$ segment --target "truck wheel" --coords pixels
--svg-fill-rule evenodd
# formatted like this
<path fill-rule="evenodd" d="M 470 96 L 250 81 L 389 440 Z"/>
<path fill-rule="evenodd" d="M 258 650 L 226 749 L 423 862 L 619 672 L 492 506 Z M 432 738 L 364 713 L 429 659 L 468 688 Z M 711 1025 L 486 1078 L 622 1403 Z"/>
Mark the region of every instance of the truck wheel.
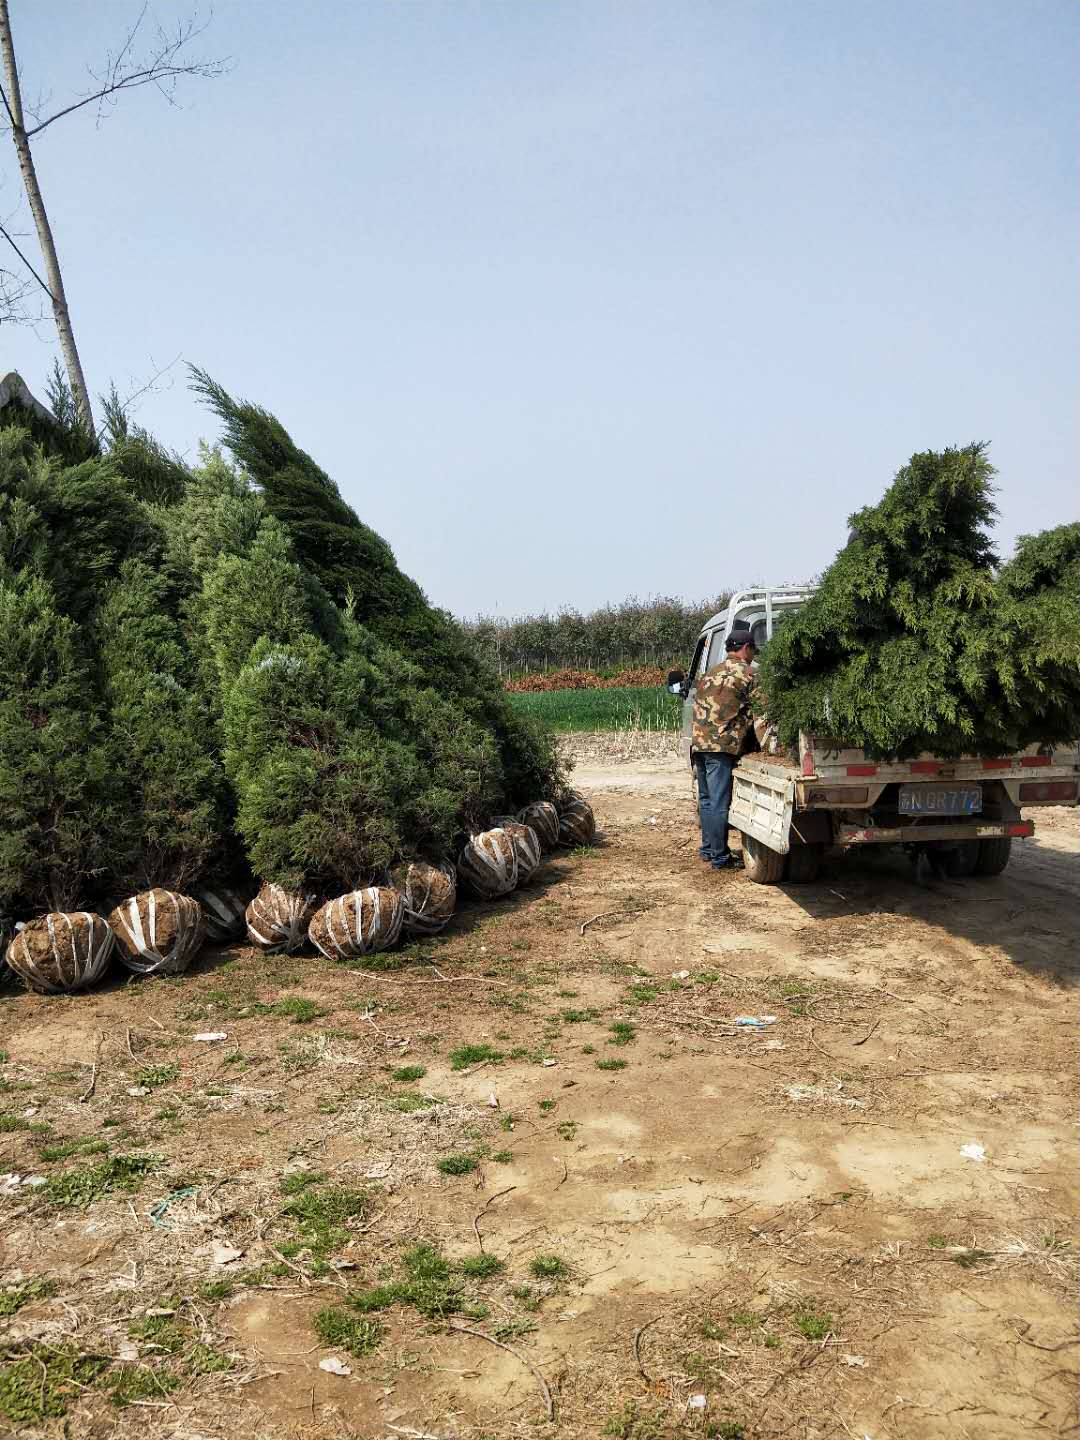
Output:
<path fill-rule="evenodd" d="M 978 841 L 978 853 L 973 874 L 986 877 L 999 875 L 1004 871 L 1010 859 L 1012 842 L 1011 837 L 1006 836 Z"/>
<path fill-rule="evenodd" d="M 757 884 L 777 884 L 783 877 L 786 857 L 747 834 L 742 834 L 743 846 L 744 866 L 747 876 Z"/>
<path fill-rule="evenodd" d="M 945 863 L 946 873 L 950 879 L 965 879 L 975 873 L 980 851 L 980 841 L 962 841 L 949 851 Z"/>
<path fill-rule="evenodd" d="M 821 863 L 823 846 L 811 842 L 810 844 L 793 844 L 786 858 L 784 878 L 792 883 L 811 883 L 817 878 Z"/>

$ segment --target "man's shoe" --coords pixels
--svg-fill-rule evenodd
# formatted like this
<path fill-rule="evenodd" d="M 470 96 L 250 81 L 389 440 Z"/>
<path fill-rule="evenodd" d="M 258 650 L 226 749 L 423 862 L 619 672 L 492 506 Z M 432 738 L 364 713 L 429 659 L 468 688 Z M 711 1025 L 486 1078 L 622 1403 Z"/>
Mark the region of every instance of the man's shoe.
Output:
<path fill-rule="evenodd" d="M 742 859 L 732 853 L 726 861 L 719 862 L 715 861 L 712 862 L 712 868 L 719 870 L 739 870 L 745 868 Z"/>

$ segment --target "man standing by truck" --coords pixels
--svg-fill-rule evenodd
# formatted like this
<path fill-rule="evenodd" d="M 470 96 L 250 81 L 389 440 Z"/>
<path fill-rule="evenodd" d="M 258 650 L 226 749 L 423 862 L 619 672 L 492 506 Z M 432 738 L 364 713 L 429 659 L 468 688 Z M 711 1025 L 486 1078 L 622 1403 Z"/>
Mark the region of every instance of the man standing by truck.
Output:
<path fill-rule="evenodd" d="M 750 709 L 757 681 L 751 665 L 756 649 L 749 629 L 733 630 L 725 642 L 726 658 L 696 681 L 693 708 L 693 745 L 702 840 L 699 855 L 716 869 L 736 868 L 743 863 L 728 850 L 728 817 L 732 788 L 732 774 L 754 720 Z"/>

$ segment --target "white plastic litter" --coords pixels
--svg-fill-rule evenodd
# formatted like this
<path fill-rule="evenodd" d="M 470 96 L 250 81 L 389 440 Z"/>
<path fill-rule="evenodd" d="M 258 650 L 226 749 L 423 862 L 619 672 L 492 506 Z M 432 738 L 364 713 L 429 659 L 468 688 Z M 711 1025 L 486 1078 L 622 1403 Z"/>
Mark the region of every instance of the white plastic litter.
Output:
<path fill-rule="evenodd" d="M 350 1376 L 352 1372 L 350 1366 L 346 1364 L 337 1356 L 329 1356 L 319 1361 L 320 1370 L 332 1374 L 345 1377 Z"/>
<path fill-rule="evenodd" d="M 690 974 L 689 970 L 684 969 L 672 973 L 670 978 L 678 980 L 684 980 L 688 978 Z"/>
<path fill-rule="evenodd" d="M 980 1143 L 972 1141 L 966 1143 L 960 1147 L 960 1153 L 967 1158 L 980 1163 L 985 1161 L 986 1157 L 986 1148 Z"/>
<path fill-rule="evenodd" d="M 212 1252 L 213 1263 L 218 1266 L 222 1266 L 234 1263 L 243 1257 L 244 1251 L 225 1244 L 215 1245 Z"/>
<path fill-rule="evenodd" d="M 193 1041 L 205 1043 L 214 1043 L 223 1041 L 228 1038 L 227 1032 L 207 1032 L 198 1034 L 192 1037 Z"/>
<path fill-rule="evenodd" d="M 133 1086 L 128 1088 L 127 1093 L 129 1096 L 138 1098 L 148 1095 L 150 1091 L 149 1087 L 143 1086 Z"/>
<path fill-rule="evenodd" d="M 556 1065 L 556 1060 L 552 1058 L 544 1059 L 542 1062 L 543 1067 L 549 1068 Z"/>
<path fill-rule="evenodd" d="M 853 1368 L 866 1368 L 867 1362 L 865 1358 L 854 1354 L 846 1354 L 842 1356 L 842 1363 L 847 1366 Z"/>
<path fill-rule="evenodd" d="M 707 1400 L 705 1393 L 698 1393 L 690 1396 L 687 1403 L 687 1408 L 691 1410 L 705 1411 Z"/>
<path fill-rule="evenodd" d="M 737 1027 L 754 1028 L 763 1028 L 777 1022 L 777 1015 L 766 1015 L 762 1016 L 736 1016 L 733 1022 Z"/>
<path fill-rule="evenodd" d="M 490 1092 L 488 1097 L 486 1103 L 489 1108 L 496 1109 L 500 1108 L 500 1103 L 494 1092 Z"/>

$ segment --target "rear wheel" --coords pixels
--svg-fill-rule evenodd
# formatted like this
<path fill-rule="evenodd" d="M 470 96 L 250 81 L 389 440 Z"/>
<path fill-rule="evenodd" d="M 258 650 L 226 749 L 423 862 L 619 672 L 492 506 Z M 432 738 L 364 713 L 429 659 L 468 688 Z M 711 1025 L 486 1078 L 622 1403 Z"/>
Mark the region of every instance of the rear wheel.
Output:
<path fill-rule="evenodd" d="M 793 844 L 788 854 L 784 875 L 787 880 L 793 883 L 811 883 L 818 877 L 824 847 L 819 844 Z"/>
<path fill-rule="evenodd" d="M 979 855 L 980 841 L 962 841 L 946 853 L 945 868 L 947 876 L 952 879 L 966 878 L 975 873 Z"/>
<path fill-rule="evenodd" d="M 1011 837 L 1006 836 L 978 841 L 978 854 L 974 867 L 974 874 L 989 877 L 1001 874 L 1009 863 L 1012 843 Z"/>
<path fill-rule="evenodd" d="M 765 845 L 753 837 L 744 833 L 742 837 L 743 845 L 744 868 L 748 877 L 757 884 L 777 884 L 783 877 L 786 857 Z"/>

